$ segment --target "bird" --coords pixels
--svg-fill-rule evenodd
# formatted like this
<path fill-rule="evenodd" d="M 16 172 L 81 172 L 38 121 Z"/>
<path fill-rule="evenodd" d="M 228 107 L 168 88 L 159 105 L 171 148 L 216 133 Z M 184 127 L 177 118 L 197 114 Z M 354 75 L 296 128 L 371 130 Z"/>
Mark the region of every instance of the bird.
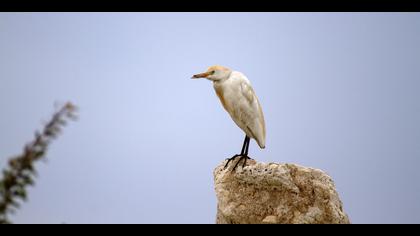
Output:
<path fill-rule="evenodd" d="M 204 78 L 213 82 L 214 89 L 223 107 L 229 114 L 236 125 L 245 133 L 245 137 L 240 154 L 236 154 L 230 158 L 226 158 L 227 162 L 224 166 L 225 170 L 229 163 L 239 156 L 240 158 L 232 169 L 234 171 L 242 159 L 243 161 L 242 169 L 245 167 L 247 159 L 252 159 L 248 155 L 250 139 L 254 139 L 261 149 L 265 149 L 266 137 L 266 130 L 264 116 L 262 108 L 258 98 L 248 78 L 242 73 L 220 65 L 209 66 L 206 72 L 193 75 L 190 79 L 197 79 Z"/>

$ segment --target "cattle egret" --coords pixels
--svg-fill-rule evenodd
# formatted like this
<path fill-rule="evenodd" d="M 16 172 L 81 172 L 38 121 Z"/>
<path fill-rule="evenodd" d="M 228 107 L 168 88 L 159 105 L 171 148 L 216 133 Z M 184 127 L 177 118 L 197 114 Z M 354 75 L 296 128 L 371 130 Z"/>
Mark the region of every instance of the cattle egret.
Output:
<path fill-rule="evenodd" d="M 255 139 L 260 148 L 265 149 L 265 139 L 266 133 L 264 117 L 260 103 L 249 81 L 245 75 L 240 72 L 221 66 L 210 66 L 206 72 L 194 75 L 193 75 L 192 79 L 205 78 L 213 82 L 214 89 L 224 108 L 230 115 L 233 120 L 245 133 L 245 139 L 242 148 L 241 153 L 227 159 L 226 168 L 230 161 L 234 160 L 237 157 L 241 157 L 235 165 L 232 170 L 235 170 L 240 161 L 244 160 L 242 167 L 244 167 L 247 159 L 251 159 L 248 155 L 248 153 L 250 138 Z"/>

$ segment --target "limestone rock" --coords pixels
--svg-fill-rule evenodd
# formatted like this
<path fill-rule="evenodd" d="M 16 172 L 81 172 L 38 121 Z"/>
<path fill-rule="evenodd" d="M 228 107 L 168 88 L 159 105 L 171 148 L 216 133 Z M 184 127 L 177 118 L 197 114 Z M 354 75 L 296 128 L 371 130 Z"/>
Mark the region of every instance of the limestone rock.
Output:
<path fill-rule="evenodd" d="M 220 224 L 237 223 L 276 224 L 274 223 L 321 224 L 350 223 L 348 217 L 343 210 L 342 203 L 335 188 L 333 181 L 327 174 L 320 170 L 301 166 L 293 164 L 259 163 L 253 160 L 248 160 L 247 165 L 242 169 L 242 162 L 233 173 L 231 170 L 239 158 L 237 158 L 225 169 L 223 168 L 226 162 L 221 163 L 214 171 L 215 189 L 218 201 L 216 223 Z"/>

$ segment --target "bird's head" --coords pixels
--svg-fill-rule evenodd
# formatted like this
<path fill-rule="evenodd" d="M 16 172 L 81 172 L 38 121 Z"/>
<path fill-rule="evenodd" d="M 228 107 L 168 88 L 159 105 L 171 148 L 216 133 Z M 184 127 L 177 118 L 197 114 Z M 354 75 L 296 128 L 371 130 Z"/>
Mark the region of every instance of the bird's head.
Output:
<path fill-rule="evenodd" d="M 232 71 L 231 69 L 222 66 L 216 65 L 208 68 L 206 72 L 194 75 L 193 75 L 192 79 L 206 78 L 207 79 L 213 81 L 218 81 L 226 79 L 229 77 Z"/>

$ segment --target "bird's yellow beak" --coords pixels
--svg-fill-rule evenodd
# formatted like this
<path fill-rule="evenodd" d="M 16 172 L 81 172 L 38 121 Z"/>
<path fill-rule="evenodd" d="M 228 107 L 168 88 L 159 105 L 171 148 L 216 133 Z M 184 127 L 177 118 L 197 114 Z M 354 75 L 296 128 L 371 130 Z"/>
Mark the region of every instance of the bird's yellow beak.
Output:
<path fill-rule="evenodd" d="M 193 75 L 191 79 L 194 79 L 205 78 L 211 74 L 208 72 L 204 72 L 206 73 L 202 73 Z"/>

